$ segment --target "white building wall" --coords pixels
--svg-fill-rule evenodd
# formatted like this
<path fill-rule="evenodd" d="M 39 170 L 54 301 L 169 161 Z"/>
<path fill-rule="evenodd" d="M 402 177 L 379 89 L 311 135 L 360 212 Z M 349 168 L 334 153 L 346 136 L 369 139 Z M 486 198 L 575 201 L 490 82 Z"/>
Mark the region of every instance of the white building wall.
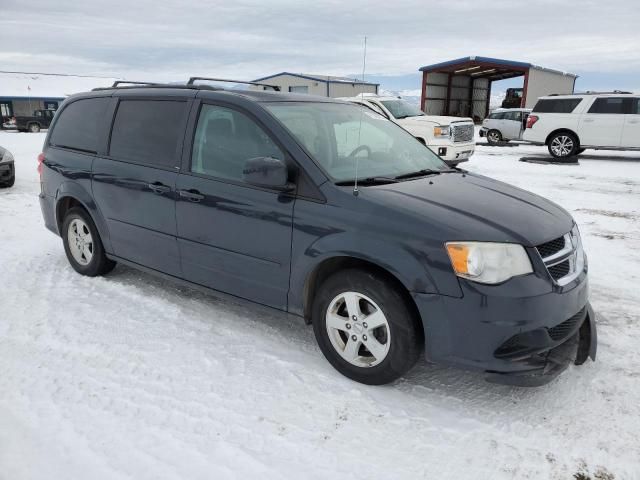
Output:
<path fill-rule="evenodd" d="M 308 94 L 327 97 L 328 96 L 335 98 L 340 97 L 350 97 L 355 96 L 361 93 L 377 93 L 377 86 L 373 84 L 354 84 L 346 82 L 327 83 L 325 81 L 303 78 L 291 75 L 279 75 L 259 82 L 280 87 L 282 92 L 289 92 L 291 87 L 300 87 L 304 86 L 308 87 Z M 250 86 L 252 90 L 264 88 L 259 86 Z"/>
<path fill-rule="evenodd" d="M 377 94 L 377 86 L 372 84 L 353 84 L 345 82 L 341 82 L 339 83 L 329 83 L 329 96 L 333 98 L 346 97 L 353 97 L 363 93 L 368 93 Z"/>
<path fill-rule="evenodd" d="M 531 67 L 529 71 L 529 76 L 527 84 L 527 96 L 525 100 L 525 108 L 533 108 L 539 97 L 551 94 L 564 94 L 573 93 L 575 80 L 575 76 L 567 74 L 563 74 L 556 72 L 552 72 L 537 68 Z"/>

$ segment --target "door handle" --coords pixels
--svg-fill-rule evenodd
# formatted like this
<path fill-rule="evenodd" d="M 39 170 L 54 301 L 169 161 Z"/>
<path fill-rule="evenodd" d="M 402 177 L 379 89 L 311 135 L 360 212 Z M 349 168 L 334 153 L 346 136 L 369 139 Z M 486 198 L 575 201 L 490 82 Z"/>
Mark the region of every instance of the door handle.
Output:
<path fill-rule="evenodd" d="M 150 183 L 147 185 L 149 189 L 153 191 L 154 193 L 159 194 L 167 193 L 171 191 L 171 187 L 170 187 L 159 182 L 153 182 L 155 183 Z"/>
<path fill-rule="evenodd" d="M 198 190 L 192 189 L 188 190 L 180 190 L 179 193 L 180 197 L 188 200 L 192 202 L 199 202 L 205 198 L 205 195 L 201 194 Z"/>
<path fill-rule="evenodd" d="M 629 120 L 628 123 L 633 124 L 635 124 L 640 123 L 640 120 Z"/>
<path fill-rule="evenodd" d="M 595 120 L 591 119 L 587 119 L 589 118 L 585 119 L 582 121 L 585 123 L 591 123 Z"/>

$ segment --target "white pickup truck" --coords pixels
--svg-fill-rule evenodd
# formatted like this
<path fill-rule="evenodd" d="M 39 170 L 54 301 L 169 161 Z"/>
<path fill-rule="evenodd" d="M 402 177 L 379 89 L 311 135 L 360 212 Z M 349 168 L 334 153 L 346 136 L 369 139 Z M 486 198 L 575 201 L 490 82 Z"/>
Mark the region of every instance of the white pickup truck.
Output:
<path fill-rule="evenodd" d="M 357 97 L 340 98 L 343 100 L 362 105 L 386 117 L 402 127 L 440 156 L 447 164 L 454 165 L 468 160 L 473 154 L 475 149 L 474 126 L 472 118 L 466 118 L 443 116 L 430 116 L 421 111 L 417 107 L 398 97 L 365 94 Z"/>

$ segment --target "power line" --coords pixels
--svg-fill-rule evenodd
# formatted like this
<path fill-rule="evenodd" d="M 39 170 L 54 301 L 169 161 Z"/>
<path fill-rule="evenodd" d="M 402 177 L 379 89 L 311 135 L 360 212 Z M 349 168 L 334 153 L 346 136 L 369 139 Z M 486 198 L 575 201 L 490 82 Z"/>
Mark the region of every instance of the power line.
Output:
<path fill-rule="evenodd" d="M 0 70 L 0 73 L 15 74 L 38 75 L 58 76 L 63 77 L 91 78 L 101 78 L 108 79 L 119 78 L 121 77 L 106 76 L 86 75 L 72 74 L 56 73 L 34 72 L 10 71 L 6 71 Z"/>

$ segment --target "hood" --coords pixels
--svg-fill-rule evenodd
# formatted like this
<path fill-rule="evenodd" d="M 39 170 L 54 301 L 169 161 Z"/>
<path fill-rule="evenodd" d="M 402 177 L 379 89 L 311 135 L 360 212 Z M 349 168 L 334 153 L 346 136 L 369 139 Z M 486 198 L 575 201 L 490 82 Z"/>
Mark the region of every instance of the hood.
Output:
<path fill-rule="evenodd" d="M 428 124 L 439 125 L 449 125 L 453 123 L 473 123 L 472 118 L 465 118 L 446 116 L 442 116 L 424 115 L 426 116 L 407 117 L 409 118 L 400 119 L 396 120 L 401 124 L 421 126 Z"/>
<path fill-rule="evenodd" d="M 380 208 L 389 207 L 402 210 L 413 218 L 424 222 L 424 231 L 438 241 L 488 241 L 518 243 L 527 246 L 536 246 L 570 232 L 574 222 L 570 214 L 558 205 L 542 197 L 510 185 L 480 175 L 456 173 L 437 175 L 390 184 L 366 188 L 367 197 L 379 204 Z"/>

